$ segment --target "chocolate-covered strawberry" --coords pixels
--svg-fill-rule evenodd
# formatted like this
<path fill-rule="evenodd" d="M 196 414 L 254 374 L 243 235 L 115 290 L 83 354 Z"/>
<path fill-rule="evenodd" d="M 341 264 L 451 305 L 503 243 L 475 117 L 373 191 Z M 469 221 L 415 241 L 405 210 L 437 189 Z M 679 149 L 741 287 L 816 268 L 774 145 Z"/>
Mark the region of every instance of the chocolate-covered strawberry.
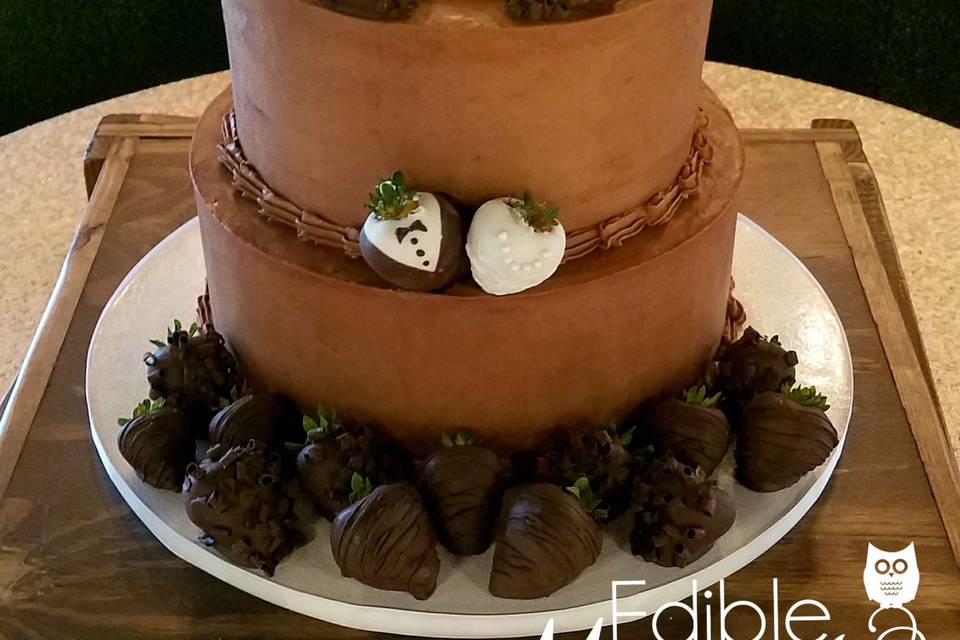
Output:
<path fill-rule="evenodd" d="M 194 431 L 189 418 L 178 409 L 164 405 L 163 398 L 152 401 L 146 399 L 134 409 L 132 419 L 121 418 L 118 422 L 122 428 L 118 436 L 118 447 L 121 454 L 142 481 L 156 488 L 180 492 L 186 468 L 194 459 L 195 446 Z"/>
<path fill-rule="evenodd" d="M 168 330 L 166 341 L 154 340 L 150 341 L 158 348 L 153 352 L 145 354 L 144 361 L 146 365 L 151 399 L 164 398 L 167 405 L 177 407 L 186 413 L 195 423 L 199 436 L 205 437 L 209 418 L 244 387 L 243 382 L 235 359 L 226 347 L 223 337 L 209 325 L 200 328 L 195 324 L 185 330 L 175 319 L 173 330 Z"/>
<path fill-rule="evenodd" d="M 566 245 L 565 231 L 558 218 L 559 210 L 535 199 L 528 191 L 522 199 L 506 197 L 491 200 L 481 205 L 475 212 L 467 235 L 466 248 L 474 281 L 486 292 L 497 296 L 512 294 L 537 286 L 549 278 L 557 269 L 562 261 Z"/>
<path fill-rule="evenodd" d="M 491 543 L 495 521 L 501 505 L 508 469 L 504 460 L 491 450 L 476 444 L 470 434 L 458 434 L 453 440 L 444 435 L 443 446 L 426 459 L 421 467 L 419 478 L 425 501 L 435 523 L 439 539 L 450 552 L 456 555 L 467 556 L 483 553 Z"/>
<path fill-rule="evenodd" d="M 704 386 L 690 388 L 682 398 L 672 398 L 659 403 L 649 414 L 648 425 L 650 442 L 657 451 L 670 451 L 681 463 L 700 467 L 708 477 L 724 457 L 730 444 L 731 429 L 725 414 L 716 406 L 721 394 L 709 396 Z"/>
<path fill-rule="evenodd" d="M 291 500 L 281 476 L 281 461 L 279 453 L 267 450 L 264 443 L 251 440 L 247 445 L 228 448 L 218 444 L 211 447 L 204 461 L 189 466 L 183 486 L 184 502 L 188 518 L 202 530 L 201 539 L 236 564 L 261 570 L 271 576 L 278 562 L 291 552 L 298 534 L 291 524 Z"/>
<path fill-rule="evenodd" d="M 636 510 L 630 541 L 633 554 L 665 567 L 683 567 L 703 556 L 732 525 L 735 518 L 735 507 L 729 495 L 717 488 L 716 483 L 708 478 L 699 467 L 681 463 L 668 452 L 657 456 L 644 465 L 634 481 L 633 506 Z"/>
<path fill-rule="evenodd" d="M 266 443 L 271 448 L 278 449 L 288 442 L 302 442 L 305 434 L 301 428 L 301 415 L 292 402 L 277 394 L 256 393 L 242 397 L 217 412 L 209 423 L 208 434 L 211 443 L 217 443 L 229 447 L 244 445 L 252 439 Z"/>
<path fill-rule="evenodd" d="M 797 352 L 785 350 L 780 343 L 777 335 L 768 339 L 763 337 L 752 327 L 747 327 L 741 337 L 736 341 L 719 349 L 717 354 L 716 387 L 731 399 L 743 403 L 756 394 L 768 391 L 778 391 L 785 385 L 792 386 L 795 382 L 795 366 L 798 362 Z"/>
<path fill-rule="evenodd" d="M 409 484 L 401 483 L 382 485 L 371 490 L 371 483 L 357 474 L 352 479 L 354 502 L 337 514 L 331 529 L 331 545 L 334 558 L 344 577 L 353 578 L 366 585 L 380 589 L 407 592 L 421 600 L 428 598 L 435 589 L 439 571 L 440 561 L 436 548 L 437 540 L 430 518 L 415 488 Z"/>
<path fill-rule="evenodd" d="M 825 413 L 829 406 L 826 398 L 813 387 L 785 388 L 779 392 L 768 392 L 757 395 L 745 405 L 742 414 L 742 424 L 736 447 L 737 479 L 747 488 L 761 492 L 772 492 L 791 486 L 826 460 L 839 442 L 837 431 Z"/>
<path fill-rule="evenodd" d="M 563 486 L 570 486 L 583 476 L 589 478 L 595 495 L 605 506 L 608 517 L 613 518 L 623 512 L 629 502 L 630 486 L 632 471 L 632 454 L 627 450 L 633 433 L 632 429 L 620 435 L 615 424 L 606 426 L 577 428 L 560 432 L 557 442 L 550 451 L 536 458 L 535 463 L 537 478 Z"/>
<path fill-rule="evenodd" d="M 329 415 L 321 406 L 315 419 L 308 416 L 303 416 L 303 426 L 306 431 L 307 443 L 298 455 L 296 463 L 298 479 L 305 493 L 310 497 L 319 513 L 330 521 L 341 510 L 350 504 L 351 484 L 354 473 L 378 483 L 384 479 L 381 449 L 382 445 L 377 436 L 367 427 L 361 424 L 342 421 L 332 411 Z"/>
<path fill-rule="evenodd" d="M 550 483 L 540 483 L 523 486 L 508 492 L 497 537 L 489 586 L 490 593 L 497 597 L 513 599 L 534 599 L 548 596 L 570 583 L 597 560 L 602 547 L 603 532 L 587 509 L 597 507 L 597 501 L 583 489 L 589 485 L 584 478 L 572 492 Z"/>
<path fill-rule="evenodd" d="M 397 171 L 390 179 L 381 180 L 365 205 L 371 211 L 360 231 L 360 249 L 364 260 L 382 278 L 402 288 L 417 291 L 433 291 L 449 286 L 463 274 L 466 262 L 463 227 L 460 214 L 448 199 L 440 194 L 413 191 L 407 188 L 403 174 Z"/>

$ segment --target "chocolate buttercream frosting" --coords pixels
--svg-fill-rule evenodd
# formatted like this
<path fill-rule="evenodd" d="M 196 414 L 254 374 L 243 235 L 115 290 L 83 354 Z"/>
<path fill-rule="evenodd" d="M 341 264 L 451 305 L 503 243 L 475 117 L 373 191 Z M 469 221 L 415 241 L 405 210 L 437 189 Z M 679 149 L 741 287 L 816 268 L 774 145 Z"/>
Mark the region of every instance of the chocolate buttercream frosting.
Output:
<path fill-rule="evenodd" d="M 163 407 L 135 417 L 124 425 L 118 436 L 118 447 L 121 454 L 134 470 L 141 481 L 157 488 L 180 492 L 187 466 L 194 461 L 195 440 L 193 427 L 187 415 L 173 407 Z"/>
<path fill-rule="evenodd" d="M 331 544 L 334 558 L 344 577 L 353 578 L 364 584 L 379 589 L 408 592 L 420 601 L 427 598 L 435 591 L 440 562 L 436 548 L 437 540 L 431 521 L 415 488 L 410 485 L 399 483 L 379 486 L 368 495 L 341 511 L 334 520 L 331 530 Z"/>
<path fill-rule="evenodd" d="M 700 468 L 681 463 L 668 453 L 651 460 L 635 480 L 633 500 L 636 511 L 630 539 L 632 552 L 645 560 L 666 567 L 683 567 L 703 556 L 732 525 L 735 518 L 735 507 L 730 496 L 717 488 L 715 482 L 709 480 Z"/>
<path fill-rule="evenodd" d="M 208 432 L 211 443 L 217 443 L 229 447 L 244 445 L 252 439 L 266 443 L 271 448 L 280 448 L 287 442 L 303 442 L 304 433 L 300 425 L 301 415 L 294 404 L 279 394 L 256 393 L 242 397 L 219 411 L 210 421 Z"/>
<path fill-rule="evenodd" d="M 189 466 L 183 486 L 184 502 L 188 518 L 202 530 L 201 540 L 238 565 L 259 569 L 270 576 L 279 562 L 293 550 L 296 531 L 291 527 L 291 500 L 281 476 L 281 461 L 279 453 L 267 450 L 263 442 L 251 441 L 246 445 L 229 448 L 218 445 L 211 447 L 204 461 Z"/>
<path fill-rule="evenodd" d="M 689 402 L 681 399 L 668 399 L 657 405 L 651 412 L 648 419 L 649 439 L 657 451 L 671 452 L 679 462 L 696 467 L 700 467 L 705 475 L 709 476 L 725 456 L 730 443 L 731 429 L 725 414 L 719 409 Z"/>
<path fill-rule="evenodd" d="M 455 555 L 467 556 L 483 553 L 491 544 L 495 521 L 500 509 L 508 471 L 506 462 L 492 451 L 484 447 L 472 445 L 445 446 L 434 453 L 423 463 L 419 477 L 426 504 L 436 524 L 438 537 L 446 548 Z"/>
<path fill-rule="evenodd" d="M 756 395 L 743 409 L 741 431 L 736 445 L 737 479 L 749 489 L 761 492 L 772 492 L 791 486 L 826 460 L 839 442 L 837 431 L 822 409 L 812 406 L 802 406 L 781 393 L 769 392 Z"/>
<path fill-rule="evenodd" d="M 524 486 L 510 492 L 504 502 L 503 520 L 497 539 L 489 585 L 489 592 L 497 597 L 513 599 L 534 599 L 548 596 L 570 583 L 597 560 L 602 547 L 603 537 L 602 530 L 571 493 L 553 484 L 539 483 Z"/>

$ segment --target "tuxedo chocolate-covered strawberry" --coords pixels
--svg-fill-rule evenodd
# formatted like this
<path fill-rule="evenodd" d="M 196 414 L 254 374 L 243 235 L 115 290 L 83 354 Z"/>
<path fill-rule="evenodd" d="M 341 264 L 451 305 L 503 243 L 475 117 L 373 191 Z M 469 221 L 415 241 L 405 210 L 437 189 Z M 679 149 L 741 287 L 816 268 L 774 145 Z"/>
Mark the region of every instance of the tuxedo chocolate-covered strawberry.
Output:
<path fill-rule="evenodd" d="M 498 534 L 489 584 L 489 592 L 497 597 L 513 599 L 534 599 L 548 596 L 570 583 L 597 560 L 602 547 L 603 535 L 601 528 L 587 510 L 598 505 L 583 490 L 588 484 L 584 478 L 572 492 L 550 483 L 531 484 L 509 491 L 504 501 L 504 508 Z M 586 510 L 581 503 L 586 502 Z"/>
<path fill-rule="evenodd" d="M 409 484 L 399 483 L 383 485 L 371 490 L 370 482 L 355 475 L 352 480 L 354 502 L 336 515 L 331 528 L 331 545 L 334 558 L 344 577 L 353 578 L 366 585 L 380 589 L 407 592 L 421 600 L 428 598 L 435 590 L 440 563 L 436 549 L 437 539 L 430 519 L 415 488 Z"/>
<path fill-rule="evenodd" d="M 194 459 L 195 443 L 193 427 L 188 416 L 175 407 L 165 406 L 162 398 L 153 401 L 145 400 L 134 409 L 132 419 L 121 419 L 117 422 L 123 427 L 118 436 L 118 447 L 121 454 L 142 481 L 156 488 L 180 492 L 186 468 Z"/>
<path fill-rule="evenodd" d="M 686 391 L 683 399 L 673 398 L 659 403 L 650 413 L 648 423 L 650 443 L 659 451 L 670 451 L 680 462 L 693 466 L 699 466 L 708 477 L 725 456 L 730 443 L 731 431 L 726 415 L 716 407 L 721 394 L 708 396 L 705 387 L 699 386 Z"/>
<path fill-rule="evenodd" d="M 370 213 L 361 230 L 360 243 L 361 254 L 369 266 L 384 279 L 404 289 L 419 291 L 432 291 L 447 287 L 461 276 L 465 263 L 463 229 L 460 213 L 443 195 L 408 190 L 403 173 L 397 172 L 391 178 L 380 181 L 366 205 Z"/>
<path fill-rule="evenodd" d="M 469 434 L 458 434 L 454 439 L 444 436 L 443 446 L 431 455 L 422 465 L 419 478 L 427 506 L 436 524 L 438 537 L 447 549 L 456 555 L 467 556 L 483 553 L 490 545 L 496 518 L 500 508 L 508 471 L 506 462 L 490 449 L 477 445 Z"/>
<path fill-rule="evenodd" d="M 745 405 L 742 414 L 742 424 L 736 447 L 737 479 L 749 489 L 761 492 L 772 492 L 791 486 L 826 460 L 839 442 L 837 432 L 825 412 L 829 407 L 824 396 L 813 387 L 791 389 L 785 387 L 779 392 L 766 392 L 757 395 Z"/>
<path fill-rule="evenodd" d="M 558 210 L 536 201 L 528 191 L 522 199 L 504 197 L 488 201 L 476 211 L 467 236 L 466 251 L 470 261 L 472 275 L 477 284 L 486 292 L 495 295 L 513 294 L 539 285 L 554 273 L 562 260 L 566 244 L 566 237 L 563 227 L 557 218 Z"/>

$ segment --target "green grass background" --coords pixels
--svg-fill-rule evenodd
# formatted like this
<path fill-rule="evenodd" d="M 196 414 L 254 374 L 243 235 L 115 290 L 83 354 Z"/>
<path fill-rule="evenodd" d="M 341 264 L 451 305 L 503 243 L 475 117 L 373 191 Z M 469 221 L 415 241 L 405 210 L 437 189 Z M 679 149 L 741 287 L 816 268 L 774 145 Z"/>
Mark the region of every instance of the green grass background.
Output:
<path fill-rule="evenodd" d="M 716 0 L 708 58 L 776 72 L 846 89 L 896 104 L 960 126 L 960 0 Z M 0 134 L 99 100 L 158 84 L 227 67 L 219 0 L 0 0 Z"/>

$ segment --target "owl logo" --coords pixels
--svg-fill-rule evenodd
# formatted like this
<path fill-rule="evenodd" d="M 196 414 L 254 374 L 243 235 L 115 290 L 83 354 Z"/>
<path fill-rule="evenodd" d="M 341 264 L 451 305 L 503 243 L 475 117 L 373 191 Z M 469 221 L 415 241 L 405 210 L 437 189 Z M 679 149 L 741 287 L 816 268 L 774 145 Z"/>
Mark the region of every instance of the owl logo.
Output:
<path fill-rule="evenodd" d="M 866 564 L 863 575 L 864 583 L 868 597 L 882 608 L 901 608 L 915 599 L 918 589 L 920 576 L 914 546 L 912 542 L 908 547 L 896 552 L 888 552 L 869 544 Z"/>
<path fill-rule="evenodd" d="M 863 575 L 864 583 L 869 600 L 880 605 L 869 619 L 868 628 L 872 633 L 877 631 L 875 620 L 878 614 L 885 610 L 897 609 L 903 612 L 910 620 L 910 626 L 896 627 L 888 629 L 876 640 L 882 640 L 899 631 L 910 631 L 912 640 L 924 640 L 924 635 L 918 630 L 915 616 L 904 606 L 916 599 L 920 578 L 914 543 L 896 552 L 885 551 L 868 543 L 868 553 Z"/>

